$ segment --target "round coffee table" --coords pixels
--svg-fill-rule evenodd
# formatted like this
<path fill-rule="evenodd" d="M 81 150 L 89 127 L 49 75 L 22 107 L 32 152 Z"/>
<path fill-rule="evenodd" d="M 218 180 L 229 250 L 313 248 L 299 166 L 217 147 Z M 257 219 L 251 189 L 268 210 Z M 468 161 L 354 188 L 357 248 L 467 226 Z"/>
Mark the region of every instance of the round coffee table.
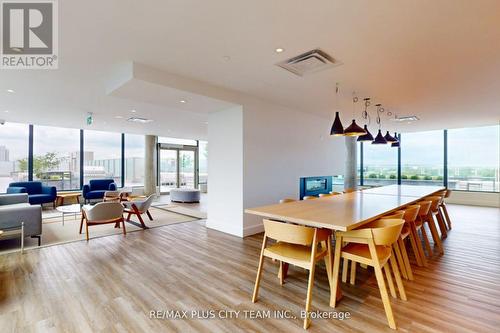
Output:
<path fill-rule="evenodd" d="M 56 207 L 56 210 L 62 213 L 62 225 L 64 226 L 65 219 L 65 215 L 74 214 L 75 220 L 77 215 L 77 214 L 81 213 L 81 205 L 79 204 L 74 204 L 70 205 L 60 206 Z"/>

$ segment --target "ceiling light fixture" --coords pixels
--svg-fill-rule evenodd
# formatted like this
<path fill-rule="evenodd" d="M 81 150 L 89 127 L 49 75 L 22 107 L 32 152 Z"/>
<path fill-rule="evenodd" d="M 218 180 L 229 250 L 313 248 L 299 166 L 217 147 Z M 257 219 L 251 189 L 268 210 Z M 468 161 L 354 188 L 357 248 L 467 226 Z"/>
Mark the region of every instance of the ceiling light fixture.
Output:
<path fill-rule="evenodd" d="M 381 122 L 380 113 L 384 112 L 384 110 L 381 105 L 382 104 L 376 104 L 377 110 L 377 116 L 376 121 L 379 126 L 378 133 L 373 142 L 371 143 L 374 144 L 387 144 L 387 140 L 384 137 L 381 132 Z"/>
<path fill-rule="evenodd" d="M 6 91 L 9 93 L 14 93 L 16 92 L 12 89 L 7 89 Z"/>
<path fill-rule="evenodd" d="M 373 136 L 369 131 L 367 126 L 370 124 L 370 118 L 367 109 L 369 105 L 370 107 L 370 98 L 366 98 L 364 99 L 365 103 L 365 109 L 362 114 L 363 119 L 368 120 L 368 124 L 364 124 L 364 129 L 367 133 L 364 135 L 359 136 L 357 140 L 359 142 L 370 142 L 374 140 Z"/>
<path fill-rule="evenodd" d="M 132 117 L 128 118 L 129 123 L 130 122 L 145 123 L 153 122 L 152 121 L 154 120 L 138 117 Z"/>
<path fill-rule="evenodd" d="M 352 98 L 353 104 L 352 108 L 353 112 L 353 119 L 351 125 L 347 127 L 344 131 L 344 135 L 347 136 L 361 136 L 366 134 L 366 131 L 358 125 L 356 123 L 354 117 L 355 119 L 355 105 L 358 101 L 358 97 L 357 96 L 356 97 L 354 91 L 353 94 L 353 100 Z"/>
<path fill-rule="evenodd" d="M 134 109 L 130 110 L 131 113 L 135 113 L 138 112 Z"/>
<path fill-rule="evenodd" d="M 282 48 L 276 48 L 275 51 L 276 53 L 280 53 L 284 52 L 284 49 Z"/>
<path fill-rule="evenodd" d="M 344 134 L 344 129 L 339 116 L 339 111 L 336 111 L 335 114 L 335 118 L 331 128 L 330 135 L 337 136 L 343 136 Z M 336 97 L 336 109 L 338 110 L 339 108 L 339 85 L 340 84 L 336 83 L 336 91 L 335 89 Z"/>
<path fill-rule="evenodd" d="M 398 139 L 397 140 L 397 141 L 392 143 L 391 146 L 392 147 L 400 147 L 400 137 L 395 131 L 394 136 L 394 138 Z"/>
<path fill-rule="evenodd" d="M 180 100 L 179 102 L 184 104 L 188 102 L 185 100 Z"/>
<path fill-rule="evenodd" d="M 4 113 L 9 113 L 9 110 L 5 110 Z"/>
<path fill-rule="evenodd" d="M 124 117 L 120 116 L 116 116 L 113 118 L 117 119 L 121 119 Z"/>
<path fill-rule="evenodd" d="M 398 141 L 397 138 L 394 137 L 390 135 L 389 131 L 387 131 L 386 135 L 383 137 L 386 139 L 387 143 L 393 143 Z"/>

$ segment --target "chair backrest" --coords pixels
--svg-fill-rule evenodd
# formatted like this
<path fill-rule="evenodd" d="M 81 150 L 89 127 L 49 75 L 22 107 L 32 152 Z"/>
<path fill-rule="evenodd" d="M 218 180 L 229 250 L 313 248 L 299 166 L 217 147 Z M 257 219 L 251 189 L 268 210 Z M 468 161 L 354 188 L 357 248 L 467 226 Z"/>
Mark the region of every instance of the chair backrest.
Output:
<path fill-rule="evenodd" d="M 275 221 L 264 219 L 263 222 L 266 236 L 275 240 L 278 241 L 294 244 L 304 245 L 308 246 L 312 244 L 314 237 L 315 230 L 314 228 L 290 224 L 282 222 Z"/>
<path fill-rule="evenodd" d="M 400 211 L 396 211 L 382 217 L 385 219 L 403 219 L 404 215 L 405 215 L 405 211 L 403 210 L 398 210 Z"/>
<path fill-rule="evenodd" d="M 330 193 L 322 193 L 318 195 L 320 196 L 318 197 L 328 197 L 333 196 L 336 194 Z"/>
<path fill-rule="evenodd" d="M 110 184 L 115 182 L 114 181 L 113 179 L 95 179 L 89 181 L 90 190 L 92 191 L 99 190 L 109 190 Z"/>
<path fill-rule="evenodd" d="M 155 197 L 155 194 L 151 194 L 150 196 L 146 198 L 147 199 L 142 198 L 138 200 L 132 200 L 132 201 L 136 206 L 141 213 L 143 213 L 147 211 L 150 207 Z"/>
<path fill-rule="evenodd" d="M 42 183 L 37 181 L 28 181 L 26 182 L 17 182 L 11 183 L 10 182 L 9 187 L 22 187 L 26 188 L 26 193 L 28 193 L 28 195 L 37 194 L 41 194 L 42 192 Z"/>
<path fill-rule="evenodd" d="M 282 199 L 278 202 L 281 204 L 292 202 L 294 202 L 297 200 L 289 198 L 285 198 L 283 199 Z"/>
<path fill-rule="evenodd" d="M 441 201 L 441 197 L 439 196 L 430 196 L 425 198 L 426 201 L 432 201 L 432 203 L 430 209 L 433 212 L 437 212 L 439 208 L 439 204 Z"/>
<path fill-rule="evenodd" d="M 330 194 L 335 195 L 341 195 L 344 193 L 340 192 L 333 191 L 331 192 L 330 193 Z"/>
<path fill-rule="evenodd" d="M 452 191 L 448 189 L 447 189 L 445 194 L 445 198 L 451 197 L 450 196 Z"/>
<path fill-rule="evenodd" d="M 123 217 L 123 212 L 124 208 L 120 203 L 116 202 L 100 202 L 95 205 L 90 207 L 84 206 L 85 216 L 89 222 L 98 221 L 102 221 L 115 220 Z"/>
<path fill-rule="evenodd" d="M 420 207 L 418 204 L 414 204 L 416 205 L 411 205 L 407 207 L 405 207 L 405 211 L 403 219 L 408 223 L 413 222 L 416 220 Z"/>
<path fill-rule="evenodd" d="M 386 245 L 386 246 L 394 244 L 398 240 L 405 221 L 402 219 L 387 219 L 383 218 L 374 222 L 376 227 L 371 229 L 375 245 Z"/>
<path fill-rule="evenodd" d="M 432 201 L 428 200 L 424 201 L 420 201 L 416 204 L 420 205 L 420 207 L 418 215 L 421 216 L 427 216 L 431 207 L 432 203 Z"/>
<path fill-rule="evenodd" d="M 345 193 L 349 193 L 356 192 L 356 189 L 352 188 L 348 189 L 346 189 L 342 192 Z"/>
<path fill-rule="evenodd" d="M 305 196 L 304 195 L 303 200 L 311 200 L 316 199 L 319 197 L 313 196 Z"/>

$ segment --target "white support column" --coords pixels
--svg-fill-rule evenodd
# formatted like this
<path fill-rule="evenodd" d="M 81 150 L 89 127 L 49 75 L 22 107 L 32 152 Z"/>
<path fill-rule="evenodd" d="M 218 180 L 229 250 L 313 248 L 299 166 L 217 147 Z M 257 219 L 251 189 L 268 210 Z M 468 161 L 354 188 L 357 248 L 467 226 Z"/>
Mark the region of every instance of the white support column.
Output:
<path fill-rule="evenodd" d="M 354 189 L 355 191 L 358 187 L 357 166 L 357 137 L 345 137 L 346 153 L 345 167 L 344 180 L 344 189 L 347 190 Z"/>
<path fill-rule="evenodd" d="M 144 194 L 148 195 L 156 193 L 156 188 L 157 172 L 156 174 L 157 164 L 156 162 L 157 158 L 156 149 L 157 137 L 153 135 L 145 135 L 145 162 L 144 169 L 145 173 L 144 186 Z"/>

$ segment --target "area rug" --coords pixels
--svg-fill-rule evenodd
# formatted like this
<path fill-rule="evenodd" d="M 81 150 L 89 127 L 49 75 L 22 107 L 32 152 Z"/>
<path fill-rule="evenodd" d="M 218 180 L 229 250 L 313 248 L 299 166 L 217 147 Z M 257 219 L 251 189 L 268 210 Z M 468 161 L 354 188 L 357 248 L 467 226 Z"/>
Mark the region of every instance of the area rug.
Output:
<path fill-rule="evenodd" d="M 42 247 L 78 241 L 85 240 L 85 226 L 83 227 L 82 234 L 79 234 L 80 220 L 81 214 L 71 215 L 66 215 L 64 227 L 62 224 L 62 218 L 59 214 L 44 214 L 42 225 Z M 149 228 L 155 228 L 180 223 L 197 221 L 200 219 L 195 217 L 177 213 L 156 207 L 152 207 L 150 211 L 153 217 L 153 221 L 150 221 L 146 215 L 142 216 L 145 223 Z M 114 228 L 114 224 L 93 226 L 89 227 L 89 237 L 94 238 L 122 234 L 122 228 Z M 19 251 L 20 245 L 20 241 L 18 237 L 10 240 L 0 240 L 0 255 L 12 252 Z M 126 229 L 127 233 L 139 231 L 143 231 L 136 217 L 132 216 L 131 222 L 126 222 Z M 38 248 L 36 239 L 25 238 L 25 250 Z M 148 230 L 153 232 L 155 230 Z"/>
<path fill-rule="evenodd" d="M 208 218 L 206 213 L 196 209 L 174 204 L 163 204 L 159 203 L 159 204 L 154 205 L 154 207 L 165 211 L 171 212 L 197 218 L 198 219 L 204 219 Z"/>

